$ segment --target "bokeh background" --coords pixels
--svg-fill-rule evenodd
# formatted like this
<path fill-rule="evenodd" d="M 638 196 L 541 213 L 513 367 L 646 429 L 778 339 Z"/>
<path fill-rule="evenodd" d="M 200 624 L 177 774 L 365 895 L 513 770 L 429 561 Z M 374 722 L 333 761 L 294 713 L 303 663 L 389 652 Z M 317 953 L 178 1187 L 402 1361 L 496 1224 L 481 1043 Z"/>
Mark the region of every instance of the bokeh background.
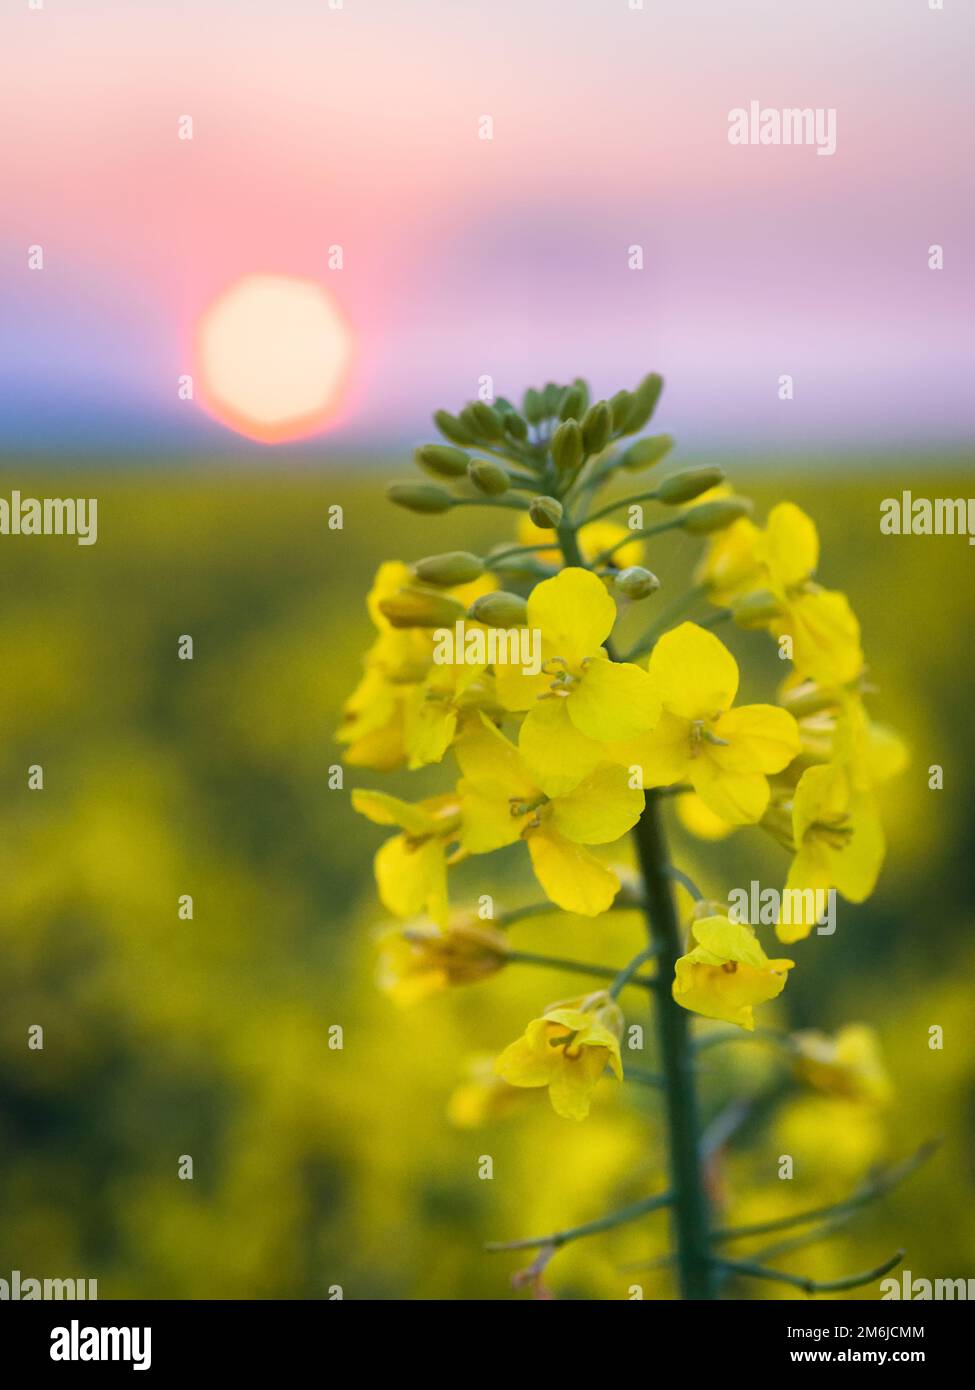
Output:
<path fill-rule="evenodd" d="M 98 1277 L 101 1297 L 282 1297 L 505 1298 L 522 1257 L 483 1254 L 482 1243 L 573 1225 L 662 1185 L 662 1129 L 655 1095 L 605 1085 L 587 1125 L 562 1122 L 537 1095 L 475 1129 L 455 1092 L 480 1055 L 495 1053 L 571 981 L 527 967 L 404 1012 L 374 989 L 376 905 L 369 862 L 381 834 L 350 812 L 348 787 L 382 780 L 348 771 L 344 791 L 327 785 L 340 751 L 331 738 L 371 634 L 363 599 L 378 562 L 503 538 L 505 522 L 410 517 L 383 502 L 383 481 L 405 475 L 434 407 L 459 408 L 487 373 L 504 394 L 582 373 L 606 393 L 659 369 L 669 381 L 656 423 L 679 436 L 681 463 L 720 459 L 761 510 L 784 496 L 810 509 L 824 536 L 823 579 L 848 591 L 864 625 L 876 714 L 905 733 L 913 761 L 883 796 L 891 849 L 877 895 L 840 915 L 837 936 L 805 942 L 775 1023 L 810 1028 L 865 1020 L 880 1030 L 897 1096 L 887 1113 L 798 1090 L 745 1135 L 714 1178 L 728 1220 L 757 1220 L 842 1195 L 874 1164 L 941 1134 L 940 1153 L 905 1185 L 828 1242 L 781 1262 L 824 1278 L 868 1267 L 902 1244 L 915 1277 L 975 1277 L 975 1041 L 972 1036 L 971 549 L 960 537 L 881 537 L 878 503 L 906 488 L 928 497 L 969 495 L 971 271 L 961 248 L 973 201 L 964 159 L 972 14 L 911 0 L 799 3 L 420 3 L 85 3 L 63 10 L 52 1 L 3 15 L 4 226 L 0 494 L 99 497 L 99 542 L 0 536 L 0 1205 L 0 1276 Z M 238 275 L 267 270 L 321 280 L 350 324 L 354 359 L 347 388 L 325 432 L 275 449 L 250 442 L 177 393 L 201 312 Z M 633 1270 L 664 1250 L 660 1216 L 560 1252 L 548 1282 L 563 1297 L 671 1296 L 667 1269 Z M 727 145 L 727 110 L 761 103 L 837 107 L 837 153 Z M 785 857 L 755 834 L 704 847 L 674 828 L 677 860 L 712 891 L 782 875 Z M 616 963 L 642 942 L 637 916 L 597 924 L 546 918 L 516 929 L 523 948 Z M 707 1106 L 765 1090 L 779 1065 L 758 1046 L 709 1053 Z M 749 698 L 766 698 L 781 670 L 762 638 L 735 637 Z M 672 593 L 690 576 L 696 546 L 664 537 L 648 561 Z M 535 896 L 516 857 L 499 861 L 497 896 L 506 906 Z M 381 783 L 411 796 L 438 784 L 436 772 Z M 792 1183 L 775 1178 L 779 1153 L 798 1157 Z M 729 1294 L 788 1297 L 791 1291 L 750 1284 Z M 26 767 L 44 764 L 45 791 L 28 791 Z M 44 272 L 27 270 L 27 246 L 44 245 Z M 795 376 L 795 400 L 778 400 L 779 374 Z M 176 141 L 181 114 L 194 115 L 194 141 Z M 177 1180 L 179 1155 L 194 1155 L 194 1181 Z M 194 921 L 176 919 L 181 893 L 194 895 Z M 24 1045 L 34 1023 L 46 1028 L 43 1053 Z M 945 270 L 927 269 L 932 243 L 945 246 Z M 494 115 L 494 141 L 476 139 L 481 115 Z M 194 636 L 194 661 L 176 659 L 182 633 Z M 932 763 L 945 766 L 944 791 L 927 788 Z M 631 245 L 644 246 L 644 271 L 626 268 Z M 326 270 L 334 243 L 346 250 L 342 272 Z M 494 1180 L 477 1178 L 482 1154 L 494 1157 Z M 928 1049 L 931 1025 L 944 1027 L 944 1050 Z"/>

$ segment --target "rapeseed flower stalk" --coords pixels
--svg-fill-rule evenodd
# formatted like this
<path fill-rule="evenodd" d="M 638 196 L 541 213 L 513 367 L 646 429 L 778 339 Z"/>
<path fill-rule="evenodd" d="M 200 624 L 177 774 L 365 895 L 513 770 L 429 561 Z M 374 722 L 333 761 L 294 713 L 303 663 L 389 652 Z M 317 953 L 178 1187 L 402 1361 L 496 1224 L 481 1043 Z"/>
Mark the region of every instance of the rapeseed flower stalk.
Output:
<path fill-rule="evenodd" d="M 756 1025 L 755 1012 L 782 995 L 800 962 L 768 950 L 755 923 L 737 921 L 670 860 L 663 820 L 667 804 L 704 843 L 726 838 L 770 834 L 783 848 L 784 893 L 815 904 L 817 890 L 862 903 L 874 889 L 885 855 L 879 792 L 908 759 L 898 735 L 872 719 L 859 623 L 847 596 L 820 583 L 820 539 L 813 521 L 791 502 L 778 503 L 762 523 L 716 467 L 688 470 L 594 507 L 614 481 L 657 468 L 673 443 L 666 434 L 633 439 L 651 422 L 663 384 L 652 374 L 633 389 L 594 402 L 584 381 L 526 391 L 520 410 L 501 398 L 433 416 L 446 443 L 424 445 L 414 458 L 427 478 L 391 484 L 389 500 L 446 526 L 451 510 L 474 506 L 518 514 L 485 555 L 449 547 L 410 564 L 398 559 L 381 565 L 367 603 L 376 634 L 339 732 L 349 765 L 377 771 L 439 767 L 443 790 L 414 802 L 360 787 L 352 792 L 354 809 L 393 832 L 375 854 L 379 898 L 400 924 L 383 935 L 379 984 L 400 1002 L 414 1004 L 439 990 L 474 986 L 526 965 L 588 977 L 596 987 L 562 1002 L 544 1004 L 490 1066 L 481 1054 L 449 1103 L 452 1117 L 465 1127 L 519 1108 L 519 1094 L 544 1092 L 557 1116 L 582 1122 L 609 1093 L 607 1077 L 649 1087 L 660 1096 L 667 1137 L 669 1187 L 586 1225 L 490 1247 L 539 1251 L 523 1283 L 540 1287 L 540 1272 L 561 1245 L 667 1209 L 671 1213 L 673 1264 L 681 1297 L 709 1300 L 730 1276 L 793 1282 L 805 1289 L 854 1287 L 886 1272 L 897 1260 L 828 1285 L 723 1255 L 724 1243 L 809 1220 L 806 1212 L 757 1227 L 721 1227 L 711 1145 L 701 1125 L 699 1053 L 737 1038 L 770 1044 L 791 1064 L 782 1085 L 812 1085 L 826 1102 L 882 1107 L 891 1090 L 876 1038 L 865 1025 L 790 1035 Z M 610 912 L 645 913 L 649 940 L 628 962 L 598 964 L 519 950 L 513 938 L 523 917 L 559 910 L 592 920 Z M 545 901 L 496 915 L 493 891 L 474 905 L 450 904 L 450 867 L 522 842 Z M 792 671 L 765 703 L 738 704 L 739 661 L 714 629 L 727 620 L 745 658 L 757 630 L 772 634 Z M 691 590 L 676 595 L 648 568 L 655 536 L 668 530 L 702 546 Z M 654 1068 L 634 1065 L 643 1029 L 632 1027 L 631 1001 L 650 999 L 656 1034 Z M 842 1214 L 881 1194 L 925 1156 L 926 1150 L 836 1206 Z M 816 916 L 801 911 L 774 923 L 780 941 L 800 944 L 816 927 Z M 642 638 L 621 651 L 619 631 L 644 604 L 653 615 Z M 696 900 L 689 921 L 677 913 L 676 883 Z M 627 871 L 622 841 L 631 835 L 639 874 Z"/>

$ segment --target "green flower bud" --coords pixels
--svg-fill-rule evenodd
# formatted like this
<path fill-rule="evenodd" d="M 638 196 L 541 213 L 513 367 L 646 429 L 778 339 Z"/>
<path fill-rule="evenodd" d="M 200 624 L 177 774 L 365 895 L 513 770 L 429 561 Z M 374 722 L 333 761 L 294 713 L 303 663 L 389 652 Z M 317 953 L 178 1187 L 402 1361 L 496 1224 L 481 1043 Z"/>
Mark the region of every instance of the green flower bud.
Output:
<path fill-rule="evenodd" d="M 544 416 L 544 407 L 541 394 L 533 388 L 529 388 L 524 392 L 522 412 L 529 424 L 538 424 Z"/>
<path fill-rule="evenodd" d="M 454 504 L 455 499 L 445 488 L 432 484 L 405 482 L 394 482 L 387 486 L 386 495 L 390 501 L 411 511 L 421 513 L 441 513 L 451 508 Z"/>
<path fill-rule="evenodd" d="M 608 441 L 612 426 L 611 410 L 607 402 L 600 401 L 589 407 L 581 422 L 581 427 L 584 446 L 586 454 L 596 454 L 602 451 Z"/>
<path fill-rule="evenodd" d="M 780 616 L 782 611 L 781 606 L 772 593 L 766 590 L 761 590 L 732 601 L 731 606 L 734 621 L 739 625 L 746 628 L 756 627 L 760 628 Z"/>
<path fill-rule="evenodd" d="M 478 622 L 490 627 L 504 628 L 525 625 L 527 618 L 527 599 L 502 589 L 479 596 L 471 605 L 467 611 L 467 616 L 470 620 Z"/>
<path fill-rule="evenodd" d="M 633 406 L 627 421 L 627 433 L 635 433 L 644 428 L 652 416 L 663 388 L 663 378 L 654 372 L 644 378 L 633 393 Z"/>
<path fill-rule="evenodd" d="M 561 421 L 580 420 L 585 411 L 586 404 L 583 392 L 577 384 L 567 388 L 562 397 L 559 412 L 559 417 Z"/>
<path fill-rule="evenodd" d="M 566 419 L 554 432 L 551 442 L 551 450 L 553 461 L 561 474 L 571 477 L 581 464 L 583 457 L 583 444 L 580 426 L 575 419 Z"/>
<path fill-rule="evenodd" d="M 673 438 L 666 434 L 647 437 L 632 444 L 621 456 L 620 463 L 623 468 L 633 472 L 651 467 L 660 461 L 670 451 L 674 443 Z"/>
<path fill-rule="evenodd" d="M 744 498 L 728 497 L 702 503 L 688 510 L 681 519 L 681 527 L 692 534 L 705 534 L 723 529 L 729 526 L 735 521 L 749 514 L 753 509 L 751 501 Z"/>
<path fill-rule="evenodd" d="M 588 383 L 580 377 L 573 380 L 572 387 L 580 393 L 582 411 L 583 415 L 588 408 L 590 403 L 590 392 Z"/>
<path fill-rule="evenodd" d="M 481 459 L 472 459 L 468 468 L 468 476 L 476 488 L 483 493 L 493 496 L 502 494 L 508 489 L 510 482 L 508 475 L 503 468 L 493 461 Z"/>
<path fill-rule="evenodd" d="M 627 429 L 627 423 L 632 413 L 636 403 L 635 398 L 629 391 L 621 390 L 612 397 L 609 403 L 612 423 L 612 430 L 614 434 L 633 432 Z"/>
<path fill-rule="evenodd" d="M 437 410 L 433 417 L 434 423 L 441 434 L 455 444 L 468 445 L 474 442 L 474 437 L 462 423 L 459 418 L 444 410 Z"/>
<path fill-rule="evenodd" d="M 504 423 L 506 432 L 514 439 L 518 441 L 524 441 L 528 434 L 528 428 L 526 420 L 520 415 L 514 412 L 505 414 Z"/>
<path fill-rule="evenodd" d="M 395 628 L 428 628 L 449 627 L 464 616 L 464 605 L 436 589 L 412 588 L 401 588 L 398 592 L 379 601 L 379 609 Z"/>
<path fill-rule="evenodd" d="M 502 441 L 504 434 L 504 427 L 499 414 L 483 401 L 477 401 L 465 408 L 460 417 L 463 425 L 471 429 L 477 438 L 490 443 Z"/>
<path fill-rule="evenodd" d="M 556 529 L 562 520 L 563 512 L 562 504 L 556 499 L 550 496 L 539 496 L 532 499 L 528 511 L 531 520 L 535 526 L 545 529 Z"/>
<path fill-rule="evenodd" d="M 662 482 L 657 489 L 657 500 L 668 505 L 682 503 L 692 500 L 720 483 L 726 476 L 724 470 L 716 465 L 687 471 L 673 475 Z"/>
<path fill-rule="evenodd" d="M 414 450 L 414 459 L 419 465 L 435 475 L 446 477 L 454 477 L 463 476 L 467 471 L 470 456 L 461 449 L 448 445 L 427 444 Z"/>
<path fill-rule="evenodd" d="M 471 582 L 480 577 L 484 570 L 483 560 L 470 552 L 456 551 L 421 559 L 413 567 L 418 578 L 425 583 L 440 586 L 448 587 Z"/>
<path fill-rule="evenodd" d="M 660 581 L 653 573 L 641 566 L 631 566 L 620 572 L 614 579 L 614 587 L 619 594 L 631 600 L 642 600 L 660 588 Z"/>
<path fill-rule="evenodd" d="M 565 388 L 551 382 L 546 384 L 542 396 L 543 407 L 545 416 L 550 417 L 556 415 L 559 409 Z"/>

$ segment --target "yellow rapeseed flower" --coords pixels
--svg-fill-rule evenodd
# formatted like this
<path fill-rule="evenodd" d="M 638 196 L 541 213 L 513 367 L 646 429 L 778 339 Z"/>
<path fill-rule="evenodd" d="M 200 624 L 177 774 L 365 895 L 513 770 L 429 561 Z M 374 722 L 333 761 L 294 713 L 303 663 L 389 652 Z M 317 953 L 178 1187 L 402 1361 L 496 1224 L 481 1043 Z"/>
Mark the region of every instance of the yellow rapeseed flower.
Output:
<path fill-rule="evenodd" d="M 617 616 L 615 603 L 602 582 L 591 572 L 571 566 L 536 586 L 527 601 L 527 627 L 540 633 L 542 672 L 529 676 L 517 665 L 498 666 L 495 675 L 499 702 L 508 711 L 527 711 L 518 745 L 539 786 L 551 796 L 568 791 L 607 759 L 606 741 L 632 737 L 653 727 L 660 715 L 660 700 L 646 672 L 635 664 L 609 661 L 602 646 L 612 631 Z"/>
<path fill-rule="evenodd" d="M 524 1035 L 506 1048 L 496 1062 L 497 1074 L 512 1085 L 531 1088 L 546 1087 L 555 1112 L 566 1118 L 583 1120 L 589 1112 L 593 1090 L 608 1065 L 618 1080 L 623 1078 L 620 1047 L 623 1025 L 623 1013 L 604 991 L 553 1006 L 529 1024 Z"/>
<path fill-rule="evenodd" d="M 448 909 L 447 864 L 450 845 L 458 840 L 461 823 L 461 808 L 457 794 L 447 794 L 412 804 L 378 791 L 355 789 L 352 794 L 353 807 L 376 824 L 399 827 L 400 833 L 385 842 L 375 854 L 374 870 L 380 898 L 387 910 L 402 919 L 426 914 L 441 926 L 446 924 Z"/>
<path fill-rule="evenodd" d="M 508 947 L 504 935 L 492 927 L 473 923 L 464 917 L 441 929 L 432 923 L 418 922 L 403 928 L 394 928 L 382 937 L 378 976 L 379 987 L 399 1004 L 409 1005 L 452 986 L 475 983 L 497 972 L 506 962 Z"/>
<path fill-rule="evenodd" d="M 786 890 L 813 890 L 813 894 L 804 894 L 805 911 L 796 914 L 798 920 L 777 925 L 779 939 L 789 943 L 807 937 L 815 924 L 815 910 L 812 904 L 817 890 L 824 892 L 834 887 L 848 901 L 862 903 L 873 892 L 885 854 L 885 839 L 874 795 L 869 789 L 858 787 L 844 764 L 827 764 L 808 768 L 799 779 L 792 801 L 792 837 L 796 852 L 786 880 Z"/>
<path fill-rule="evenodd" d="M 550 900 L 567 911 L 594 917 L 609 907 L 620 887 L 619 877 L 585 847 L 614 842 L 637 822 L 645 804 L 642 792 L 630 788 L 623 768 L 606 762 L 566 794 L 550 798 L 533 777 L 518 749 L 482 714 L 460 734 L 454 749 L 462 775 L 458 788 L 462 812 L 460 842 L 466 853 L 484 854 L 522 839 L 526 842 L 536 878 Z"/>
<path fill-rule="evenodd" d="M 813 1029 L 792 1034 L 797 1053 L 795 1073 L 818 1089 L 830 1094 L 881 1106 L 887 1104 L 892 1095 L 892 1086 L 884 1064 L 876 1031 L 865 1024 L 848 1024 L 831 1037 Z"/>
<path fill-rule="evenodd" d="M 778 997 L 785 985 L 788 971 L 795 963 L 787 959 L 769 959 L 748 924 L 732 922 L 727 916 L 716 915 L 695 921 L 692 928 L 697 945 L 677 961 L 672 993 L 676 1002 L 692 1012 L 738 1025 L 748 1030 L 754 1030 L 753 1006 Z"/>
<path fill-rule="evenodd" d="M 658 640 L 649 659 L 649 674 L 662 700 L 663 712 L 655 729 L 644 736 L 615 746 L 614 753 L 624 764 L 641 766 L 645 786 L 654 787 L 689 781 L 712 813 L 730 824 L 755 823 L 764 815 L 770 793 L 767 775 L 782 770 L 800 750 L 799 732 L 793 716 L 772 705 L 754 705 L 731 709 L 740 678 L 734 657 L 713 633 L 687 621 Z"/>

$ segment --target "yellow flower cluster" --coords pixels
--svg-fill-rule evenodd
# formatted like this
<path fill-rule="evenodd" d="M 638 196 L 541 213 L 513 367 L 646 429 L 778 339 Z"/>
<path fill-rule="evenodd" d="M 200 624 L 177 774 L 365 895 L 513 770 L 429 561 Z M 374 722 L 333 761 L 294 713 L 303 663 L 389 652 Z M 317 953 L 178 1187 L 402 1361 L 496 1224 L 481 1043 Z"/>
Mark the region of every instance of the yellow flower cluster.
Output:
<path fill-rule="evenodd" d="M 591 494 L 611 474 L 602 449 L 622 432 L 610 403 L 564 419 L 553 436 L 524 437 L 512 413 L 473 408 L 442 426 L 451 440 L 505 438 L 519 469 L 471 459 L 465 475 L 485 494 L 484 505 L 510 504 L 521 512 L 514 540 L 484 558 L 457 551 L 417 563 L 381 565 L 367 603 L 377 633 L 339 733 L 348 765 L 382 771 L 451 762 L 450 787 L 414 803 L 373 790 L 354 790 L 353 807 L 373 822 L 396 831 L 375 854 L 380 900 L 395 918 L 420 920 L 385 937 L 382 984 L 403 1000 L 484 978 L 506 964 L 505 939 L 493 926 L 452 917 L 448 882 L 451 865 L 521 842 L 544 897 L 563 911 L 595 918 L 613 906 L 621 880 L 603 852 L 636 826 L 654 789 L 671 789 L 685 825 L 708 839 L 751 825 L 772 834 L 793 856 L 783 885 L 805 903 L 829 888 L 858 903 L 873 891 L 885 852 L 875 789 L 903 766 L 907 753 L 895 734 L 871 721 L 864 704 L 864 663 L 858 622 L 845 595 L 818 584 L 819 542 L 814 522 L 791 502 L 775 506 L 761 527 L 720 487 L 692 505 L 715 469 L 679 476 L 645 498 L 682 505 L 669 526 L 708 536 L 696 577 L 702 592 L 742 628 L 770 633 L 793 668 L 772 703 L 738 704 L 739 664 L 707 620 L 670 625 L 630 660 L 618 658 L 613 643 L 620 613 L 659 583 L 640 567 L 647 527 L 634 534 L 611 521 L 585 518 Z M 613 996 L 601 992 L 547 1008 L 497 1061 L 499 1077 L 514 1087 L 547 1087 L 557 1113 L 581 1119 L 605 1069 L 621 1077 L 622 1016 Z M 717 910 L 697 914 L 672 981 L 673 1000 L 694 1013 L 753 1029 L 753 1007 L 778 997 L 795 962 L 767 956 L 754 929 Z M 456 626 L 469 632 L 516 628 L 527 640 L 510 643 L 504 659 L 458 645 L 450 662 L 438 659 L 436 633 Z M 419 511 L 441 511 L 468 501 L 435 484 L 401 484 L 394 499 Z M 428 445 L 419 462 L 454 481 L 465 468 L 462 448 Z M 836 1072 L 838 1056 L 807 1038 L 804 1044 L 808 1076 L 821 1080 Z M 807 937 L 817 920 L 810 909 L 776 923 L 785 943 Z M 542 496 L 525 508 L 506 491 L 523 485 L 527 467 L 535 467 Z M 624 469 L 657 461 L 662 447 L 649 440 L 619 460 Z"/>

